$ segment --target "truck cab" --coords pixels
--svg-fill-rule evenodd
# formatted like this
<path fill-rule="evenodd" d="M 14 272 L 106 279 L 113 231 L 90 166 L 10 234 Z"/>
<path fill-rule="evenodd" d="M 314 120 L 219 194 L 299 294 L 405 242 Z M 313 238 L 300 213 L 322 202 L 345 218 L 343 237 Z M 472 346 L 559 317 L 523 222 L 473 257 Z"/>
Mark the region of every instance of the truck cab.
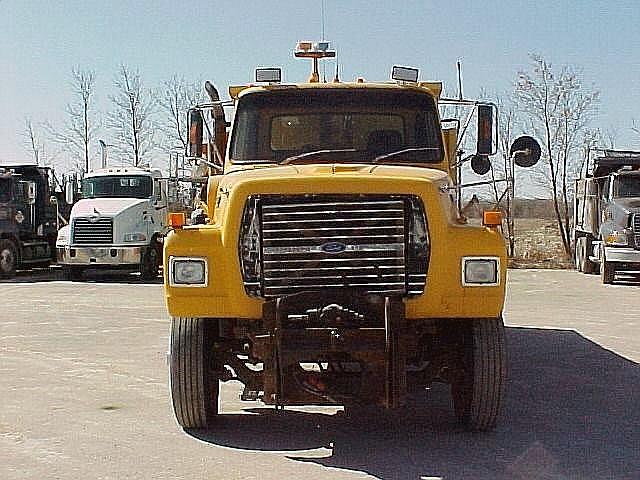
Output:
<path fill-rule="evenodd" d="M 55 258 L 55 240 L 57 229 L 57 197 L 52 201 L 52 192 L 48 168 L 34 165 L 17 165 L 13 166 L 0 167 L 0 276 L 14 276 L 16 269 L 47 265 Z"/>
<path fill-rule="evenodd" d="M 593 273 L 599 270 L 603 284 L 614 283 L 616 274 L 628 271 L 640 271 L 640 152 L 604 150 L 603 154 L 594 158 L 593 170 L 583 178 L 577 180 L 574 210 L 574 220 L 575 258 L 577 270 L 587 273 Z"/>
<path fill-rule="evenodd" d="M 82 198 L 72 207 L 69 225 L 61 229 L 57 238 L 58 263 L 62 265 L 68 277 L 72 279 L 78 279 L 87 268 L 102 268 L 140 271 L 146 280 L 155 277 L 158 273 L 161 246 L 159 242 L 166 226 L 167 208 L 167 187 L 160 171 L 144 168 L 122 167 L 101 169 L 87 174 L 82 180 Z"/>
<path fill-rule="evenodd" d="M 276 68 L 256 74 L 264 83 L 229 88 L 235 115 L 230 132 L 216 89 L 208 83 L 211 104 L 190 111 L 192 154 L 210 166 L 204 221 L 188 226 L 180 216 L 172 216 L 171 229 L 164 242 L 164 277 L 166 301 L 172 324 L 170 348 L 171 394 L 177 420 L 185 428 L 214 426 L 218 414 L 219 381 L 239 380 L 245 385 L 241 399 L 276 405 L 377 405 L 390 408 L 403 405 L 407 396 L 438 380 L 451 385 L 457 418 L 472 430 L 486 430 L 495 426 L 506 365 L 502 316 L 506 275 L 506 255 L 498 215 L 487 215 L 483 226 L 468 226 L 455 207 L 455 175 L 457 127 L 442 129 L 438 108 L 441 83 L 417 81 L 418 71 L 394 67 L 401 77 L 388 82 L 318 82 L 317 59 L 328 56 L 326 48 L 302 42 L 295 56 L 314 58 L 314 70 L 308 83 L 282 84 Z M 479 118 L 478 161 L 482 165 L 492 148 L 492 120 L 485 114 Z M 212 132 L 202 149 L 202 131 Z M 203 125 L 208 110 L 214 125 Z"/>

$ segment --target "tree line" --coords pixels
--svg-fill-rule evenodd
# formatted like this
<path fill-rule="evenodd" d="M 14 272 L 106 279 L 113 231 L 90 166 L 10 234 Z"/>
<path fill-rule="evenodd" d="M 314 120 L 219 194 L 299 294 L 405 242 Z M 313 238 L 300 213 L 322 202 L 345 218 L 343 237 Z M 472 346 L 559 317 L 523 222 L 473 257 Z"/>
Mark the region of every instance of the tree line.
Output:
<path fill-rule="evenodd" d="M 508 150 L 514 138 L 523 133 L 533 135 L 542 144 L 541 161 L 527 176 L 529 183 L 545 190 L 552 203 L 560 237 L 566 254 L 571 255 L 571 206 L 573 198 L 573 182 L 586 167 L 590 153 L 596 147 L 615 148 L 615 132 L 604 130 L 595 126 L 601 94 L 595 85 L 587 83 L 580 68 L 570 65 L 554 66 L 541 55 L 531 54 L 528 68 L 517 72 L 510 90 L 503 94 L 480 94 L 483 99 L 492 101 L 498 106 L 497 133 L 498 158 L 492 164 L 491 175 L 494 180 L 510 178 L 510 185 L 494 181 L 489 196 L 507 214 L 504 229 L 510 255 L 515 255 L 515 228 L 512 212 L 514 191 L 518 192 L 517 174 Z M 109 95 L 110 109 L 102 115 L 96 108 L 96 76 L 94 70 L 73 69 L 70 78 L 71 101 L 65 106 L 65 121 L 57 126 L 48 122 L 34 124 L 31 118 L 26 118 L 24 130 L 25 145 L 36 163 L 42 163 L 45 157 L 64 156 L 63 170 L 81 173 L 89 170 L 92 156 L 90 147 L 97 145 L 98 137 L 108 140 L 103 145 L 118 164 L 142 165 L 149 162 L 154 154 L 184 152 L 187 144 L 186 110 L 205 99 L 201 81 L 190 81 L 175 74 L 156 88 L 147 88 L 138 69 L 121 65 L 113 80 L 113 93 Z M 640 125 L 632 118 L 630 129 L 640 137 Z M 53 144 L 45 156 L 45 144 Z"/>
<path fill-rule="evenodd" d="M 494 182 L 489 196 L 506 214 L 504 231 L 510 256 L 515 255 L 515 230 L 512 199 L 515 191 L 522 193 L 524 189 L 522 183 L 524 177 L 530 185 L 546 192 L 545 197 L 550 198 L 564 253 L 571 259 L 571 217 L 574 191 L 574 180 L 586 172 L 590 156 L 596 148 L 616 149 L 615 132 L 600 128 L 597 124 L 598 112 L 600 104 L 600 90 L 593 84 L 588 83 L 579 67 L 571 65 L 554 66 L 540 54 L 530 54 L 529 68 L 517 72 L 509 91 L 500 95 L 483 95 L 498 105 L 499 114 L 497 124 L 498 161 L 494 161 L 491 174 L 494 178 L 507 177 L 511 179 L 511 190 Z M 533 135 L 541 144 L 541 159 L 537 166 L 527 172 L 517 172 L 509 155 L 509 148 L 514 138 L 522 134 Z M 634 120 L 630 118 L 630 129 L 640 136 L 640 129 Z"/>
<path fill-rule="evenodd" d="M 150 163 L 154 156 L 185 151 L 187 144 L 186 110 L 203 99 L 202 82 L 188 80 L 175 74 L 156 88 L 147 87 L 139 71 L 122 64 L 113 80 L 112 94 L 108 94 L 109 110 L 101 113 L 97 108 L 96 95 L 96 71 L 76 67 L 72 69 L 69 82 L 71 99 L 65 107 L 63 121 L 58 124 L 47 121 L 36 123 L 29 117 L 25 118 L 24 133 L 25 147 L 35 163 L 53 163 L 61 170 L 82 174 L 90 169 L 99 140 L 108 153 L 110 161 L 120 165 L 138 166 Z"/>

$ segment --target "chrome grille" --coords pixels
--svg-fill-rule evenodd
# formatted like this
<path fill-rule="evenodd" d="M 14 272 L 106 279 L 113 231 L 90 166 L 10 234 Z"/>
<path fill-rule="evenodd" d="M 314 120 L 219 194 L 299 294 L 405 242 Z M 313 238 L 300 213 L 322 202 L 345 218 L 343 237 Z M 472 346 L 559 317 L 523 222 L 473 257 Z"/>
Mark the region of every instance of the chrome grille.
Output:
<path fill-rule="evenodd" d="M 97 245 L 112 244 L 113 242 L 113 222 L 111 218 L 100 218 L 93 222 L 86 218 L 78 218 L 73 221 L 72 243 L 75 244 Z"/>
<path fill-rule="evenodd" d="M 408 273 L 406 266 L 408 233 L 407 222 L 408 208 L 407 197 L 395 196 L 298 196 L 292 197 L 262 196 L 257 204 L 260 212 L 261 271 L 258 276 L 262 297 L 275 297 L 307 290 L 318 290 L 326 288 L 350 288 L 390 295 L 422 294 L 427 272 Z"/>
<path fill-rule="evenodd" d="M 632 224 L 632 228 L 634 237 L 635 248 L 640 250 L 640 213 L 635 213 L 633 216 Z"/>

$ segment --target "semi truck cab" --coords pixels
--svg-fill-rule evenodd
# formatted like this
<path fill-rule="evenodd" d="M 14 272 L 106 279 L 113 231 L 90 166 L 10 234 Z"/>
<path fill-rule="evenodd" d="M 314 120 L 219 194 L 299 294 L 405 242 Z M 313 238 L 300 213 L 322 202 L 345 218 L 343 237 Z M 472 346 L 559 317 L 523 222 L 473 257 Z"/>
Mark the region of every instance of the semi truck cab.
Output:
<path fill-rule="evenodd" d="M 55 240 L 58 222 L 57 215 L 57 200 L 51 187 L 49 168 L 32 165 L 16 165 L 12 166 L 0 167 L 0 276 L 9 277 L 14 275 L 17 269 L 46 265 L 55 258 Z"/>
<path fill-rule="evenodd" d="M 574 209 L 574 246 L 576 269 L 585 273 L 600 273 L 602 282 L 606 284 L 614 283 L 617 273 L 632 271 L 640 271 L 640 152 L 605 150 L 593 159 L 593 169 L 582 178 L 576 179 L 576 191 Z"/>
<path fill-rule="evenodd" d="M 63 227 L 58 234 L 56 245 L 59 262 L 70 279 L 78 279 L 87 268 L 104 268 L 140 271 L 143 277 L 149 279 L 158 275 L 161 247 L 159 242 L 165 229 L 167 213 L 167 185 L 159 170 L 130 167 L 102 169 L 90 173 L 82 179 L 82 198 L 72 208 L 69 226 Z"/>

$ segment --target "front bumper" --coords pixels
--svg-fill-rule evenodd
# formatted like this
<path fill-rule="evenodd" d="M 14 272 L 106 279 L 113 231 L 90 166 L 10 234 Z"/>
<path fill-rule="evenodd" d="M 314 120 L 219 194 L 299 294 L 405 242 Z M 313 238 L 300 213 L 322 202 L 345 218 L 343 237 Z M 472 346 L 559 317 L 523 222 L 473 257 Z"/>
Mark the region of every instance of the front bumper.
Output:
<path fill-rule="evenodd" d="M 632 248 L 624 247 L 605 247 L 605 257 L 608 262 L 612 262 L 630 264 L 637 264 L 637 268 L 640 268 L 640 251 Z"/>
<path fill-rule="evenodd" d="M 57 260 L 60 265 L 79 266 L 139 266 L 148 246 L 111 246 L 89 247 L 84 246 L 80 247 L 66 246 L 63 247 L 57 246 Z"/>

